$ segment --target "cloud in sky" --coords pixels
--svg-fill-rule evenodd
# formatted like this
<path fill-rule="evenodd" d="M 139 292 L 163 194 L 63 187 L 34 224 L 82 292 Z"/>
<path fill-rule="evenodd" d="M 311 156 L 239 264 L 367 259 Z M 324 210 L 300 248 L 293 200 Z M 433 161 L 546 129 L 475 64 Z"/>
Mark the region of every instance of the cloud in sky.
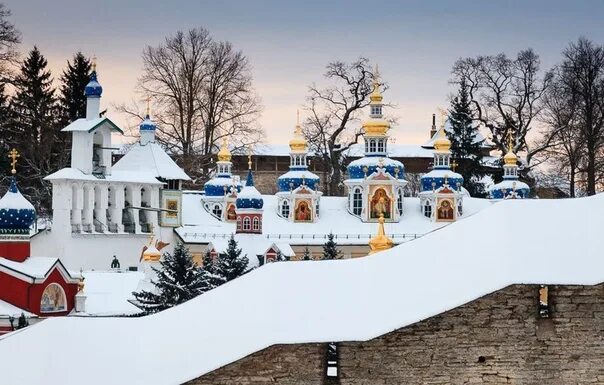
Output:
<path fill-rule="evenodd" d="M 452 2 L 430 1 L 296 1 L 190 1 L 136 0 L 132 1 L 14 0 L 5 3 L 13 12 L 13 19 L 23 35 L 23 52 L 36 44 L 48 58 L 55 77 L 75 51 L 81 50 L 88 55 L 97 54 L 100 78 L 105 90 L 103 100 L 106 105 L 128 101 L 135 97 L 133 89 L 141 69 L 140 53 L 146 44 L 154 45 L 177 30 L 203 26 L 217 39 L 230 41 L 248 56 L 252 65 L 256 89 L 262 98 L 264 112 L 260 122 L 269 135 L 269 142 L 284 142 L 289 139 L 295 123 L 296 110 L 303 104 L 308 84 L 321 81 L 325 65 L 335 59 L 350 61 L 362 55 L 380 64 L 380 73 L 391 86 L 384 98 L 396 104 L 400 124 L 392 131 L 398 143 L 420 143 L 427 138 L 431 113 L 439 106 L 446 106 L 447 96 L 452 90 L 448 84 L 450 66 L 459 57 L 503 52 L 512 55 L 529 46 L 541 55 L 543 67 L 549 68 L 559 60 L 561 50 L 571 41 L 583 35 L 604 44 L 603 1 L 459 1 Z"/>

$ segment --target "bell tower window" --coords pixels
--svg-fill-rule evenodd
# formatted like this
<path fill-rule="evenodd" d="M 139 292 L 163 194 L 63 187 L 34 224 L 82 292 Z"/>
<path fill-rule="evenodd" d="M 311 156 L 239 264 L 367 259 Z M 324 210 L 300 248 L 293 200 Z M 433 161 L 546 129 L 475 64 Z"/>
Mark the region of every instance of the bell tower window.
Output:
<path fill-rule="evenodd" d="M 371 115 L 382 115 L 382 107 L 377 105 L 372 105 L 370 111 Z"/>

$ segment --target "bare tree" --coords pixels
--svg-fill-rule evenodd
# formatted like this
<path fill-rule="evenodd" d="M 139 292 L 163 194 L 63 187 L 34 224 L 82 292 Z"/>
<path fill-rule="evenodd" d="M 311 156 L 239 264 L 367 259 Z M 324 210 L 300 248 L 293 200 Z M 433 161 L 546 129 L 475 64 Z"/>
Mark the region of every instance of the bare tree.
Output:
<path fill-rule="evenodd" d="M 356 143 L 362 134 L 362 128 L 358 124 L 360 110 L 369 104 L 369 96 L 373 90 L 373 84 L 374 74 L 370 67 L 369 60 L 362 57 L 350 64 L 339 61 L 329 63 L 326 68 L 325 78 L 333 84 L 321 89 L 315 83 L 309 87 L 306 109 L 309 115 L 304 123 L 304 131 L 311 149 L 318 156 L 326 172 L 327 180 L 325 181 L 326 195 L 341 195 L 346 150 Z M 384 91 L 387 87 L 381 83 L 380 88 Z"/>
<path fill-rule="evenodd" d="M 452 72 L 453 76 L 452 83 L 459 84 L 464 79 L 468 86 L 474 112 L 475 119 L 490 130 L 492 141 L 500 151 L 507 151 L 507 140 L 509 133 L 515 139 L 514 146 L 515 153 L 525 149 L 527 153 L 527 165 L 531 166 L 531 159 L 550 145 L 550 140 L 541 141 L 533 147 L 531 143 L 527 143 L 527 135 L 534 126 L 535 118 L 540 114 L 542 107 L 542 98 L 550 83 L 552 76 L 549 72 L 540 77 L 540 61 L 538 56 L 533 50 L 529 49 L 518 53 L 517 58 L 511 59 L 504 54 L 493 56 L 479 56 L 475 58 L 461 58 L 454 64 Z"/>
<path fill-rule="evenodd" d="M 177 155 L 186 171 L 195 178 L 207 178 L 206 171 L 212 163 L 212 154 L 218 147 L 220 138 L 228 134 L 232 146 L 236 148 L 253 145 L 263 139 L 263 132 L 256 122 L 261 110 L 259 99 L 253 88 L 250 64 L 243 53 L 234 49 L 229 42 L 215 42 L 204 28 L 196 28 L 186 32 L 179 31 L 173 36 L 167 37 L 164 42 L 156 47 L 146 46 L 143 52 L 143 74 L 139 80 L 137 90 L 142 98 L 151 100 L 154 120 L 158 123 L 158 140 L 171 153 Z M 125 114 L 138 120 L 143 117 L 142 109 L 133 103 L 118 107 Z"/>
<path fill-rule="evenodd" d="M 585 158 L 586 190 L 588 195 L 594 195 L 598 184 L 603 176 L 604 171 L 603 167 L 604 159 L 603 149 L 604 145 L 604 47 L 595 44 L 585 38 L 580 38 L 576 43 L 572 43 L 563 52 L 563 61 L 560 67 L 560 81 L 565 90 L 568 99 L 574 101 L 578 116 L 578 127 Z"/>
<path fill-rule="evenodd" d="M 18 59 L 18 53 L 16 49 L 20 41 L 20 32 L 15 28 L 14 24 L 9 21 L 9 17 L 11 16 L 11 11 L 5 7 L 4 3 L 0 3 L 0 83 L 6 83 L 10 78 L 10 67 L 17 63 Z"/>

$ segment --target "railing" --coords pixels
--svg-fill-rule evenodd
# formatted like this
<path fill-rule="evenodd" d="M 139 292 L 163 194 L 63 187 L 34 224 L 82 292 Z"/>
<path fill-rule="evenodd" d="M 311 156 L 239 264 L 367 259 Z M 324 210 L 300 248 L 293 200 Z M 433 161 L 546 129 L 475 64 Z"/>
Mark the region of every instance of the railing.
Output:
<path fill-rule="evenodd" d="M 287 240 L 316 240 L 314 239 L 325 240 L 328 238 L 329 234 L 267 234 L 263 235 L 268 239 Z M 231 234 L 201 233 L 195 233 L 185 232 L 181 234 L 183 238 L 204 239 L 227 239 L 231 237 Z M 375 234 L 334 234 L 334 240 L 368 240 L 375 236 Z M 407 241 L 417 239 L 425 234 L 388 234 L 387 236 L 394 240 Z"/>

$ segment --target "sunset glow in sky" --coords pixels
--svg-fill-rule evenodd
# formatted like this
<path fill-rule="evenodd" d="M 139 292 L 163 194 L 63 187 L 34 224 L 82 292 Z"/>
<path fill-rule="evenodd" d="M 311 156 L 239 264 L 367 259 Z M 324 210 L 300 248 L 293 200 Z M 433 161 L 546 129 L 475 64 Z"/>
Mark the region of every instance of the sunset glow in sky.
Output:
<path fill-rule="evenodd" d="M 12 19 L 23 35 L 21 51 L 26 53 L 35 43 L 47 58 L 56 78 L 75 51 L 82 50 L 86 55 L 98 57 L 99 79 L 104 88 L 103 103 L 117 123 L 125 123 L 110 107 L 115 103 L 126 102 L 135 97 L 134 87 L 141 70 L 140 54 L 145 45 L 156 45 L 177 30 L 203 26 L 218 40 L 228 40 L 248 56 L 252 65 L 255 86 L 262 99 L 264 110 L 260 123 L 267 132 L 267 142 L 282 143 L 290 138 L 296 118 L 296 110 L 304 103 L 308 84 L 321 81 L 325 65 L 332 60 L 350 61 L 363 55 L 379 65 L 383 79 L 391 85 L 384 101 L 396 103 L 399 123 L 392 132 L 398 143 L 421 143 L 427 139 L 431 116 L 438 106 L 447 106 L 447 96 L 452 90 L 448 84 L 450 68 L 458 57 L 504 52 L 512 56 L 522 49 L 532 47 L 541 57 L 545 69 L 559 61 L 561 50 L 572 40 L 585 36 L 601 44 L 604 40 L 604 2 L 600 1 L 398 1 L 219 1 L 171 1 L 155 0 L 139 1 L 11 0 L 4 3 L 13 13 Z"/>

